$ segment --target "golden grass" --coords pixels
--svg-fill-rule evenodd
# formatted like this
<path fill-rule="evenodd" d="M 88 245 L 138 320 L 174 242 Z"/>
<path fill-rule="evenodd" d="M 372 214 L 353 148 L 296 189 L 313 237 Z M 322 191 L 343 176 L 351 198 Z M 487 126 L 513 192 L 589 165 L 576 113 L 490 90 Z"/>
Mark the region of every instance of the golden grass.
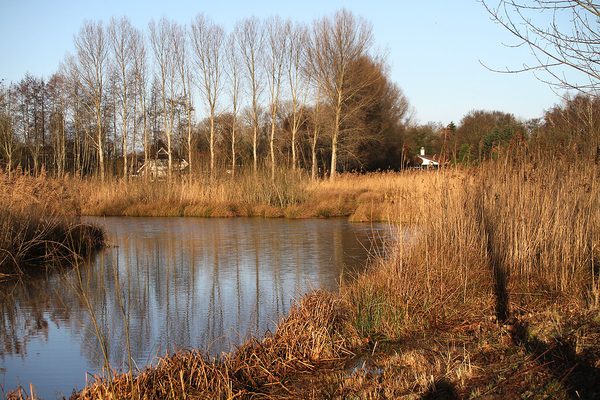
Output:
<path fill-rule="evenodd" d="M 80 398 L 333 398 L 414 398 L 500 396 L 570 398 L 578 393 L 599 394 L 586 378 L 600 369 L 598 309 L 600 305 L 600 167 L 589 160 L 537 152 L 524 146 L 496 150 L 492 160 L 476 168 L 339 176 L 337 181 L 310 181 L 300 176 L 272 181 L 247 175 L 233 179 L 193 183 L 177 182 L 168 187 L 165 182 L 123 184 L 115 181 L 104 186 L 82 180 L 73 187 L 89 187 L 90 196 L 83 208 L 90 211 L 126 210 L 146 207 L 159 215 L 328 217 L 345 215 L 353 220 L 395 220 L 400 231 L 409 225 L 414 232 L 409 244 L 400 239 L 363 273 L 342 283 L 339 293 L 309 293 L 276 328 L 260 340 L 252 338 L 222 359 L 210 361 L 196 351 L 185 351 L 161 360 L 159 365 L 132 378 L 127 375 L 115 379 L 114 393 L 99 379 L 79 394 Z M 371 367 L 350 373 L 336 363 L 369 345 Z"/>
<path fill-rule="evenodd" d="M 123 398 L 180 399 L 218 399 L 251 398 L 293 398 L 292 390 L 285 385 L 287 381 L 296 375 L 313 372 L 320 366 L 333 364 L 352 354 L 362 343 L 356 332 L 348 322 L 342 305 L 335 295 L 321 291 L 314 291 L 308 294 L 292 307 L 288 317 L 280 318 L 276 332 L 267 332 L 261 340 L 252 338 L 219 360 L 210 359 L 197 350 L 186 350 L 160 359 L 156 366 L 142 371 L 138 375 L 120 374 L 113 377 L 112 389 L 100 375 L 87 387 L 77 394 L 76 399 L 119 399 Z"/>
<path fill-rule="evenodd" d="M 43 173 L 37 178 L 22 174 L 0 175 L 0 236 L 0 280 L 22 277 L 30 273 L 54 268 L 59 264 L 91 253 L 102 245 L 104 239 L 102 230 L 92 225 L 82 223 L 79 218 L 80 208 L 78 203 L 70 194 L 64 181 L 46 179 Z"/>
<path fill-rule="evenodd" d="M 335 183 L 320 180 L 312 181 L 300 172 L 280 171 L 273 182 L 269 175 L 256 174 L 249 171 L 237 173 L 235 177 L 223 176 L 215 179 L 195 177 L 191 184 L 187 179 L 173 180 L 170 184 L 165 181 L 150 181 L 139 179 L 127 182 L 116 180 L 101 183 L 94 179 L 70 179 L 67 184 L 70 193 L 77 198 L 85 215 L 223 217 L 318 218 L 349 217 L 351 221 L 395 221 L 412 222 L 416 211 L 415 198 L 419 198 L 420 192 L 419 184 L 423 177 L 423 172 L 387 173 L 375 173 L 362 175 L 348 174 L 340 175 Z"/>
<path fill-rule="evenodd" d="M 435 329 L 472 324 L 492 314 L 503 321 L 511 315 L 555 305 L 573 309 L 599 308 L 600 304 L 600 169 L 598 165 L 571 157 L 550 157 L 529 152 L 526 147 L 517 147 L 496 155 L 498 159 L 471 170 L 446 170 L 417 175 L 409 175 L 408 180 L 418 184 L 411 202 L 415 211 L 410 213 L 417 230 L 416 238 L 409 247 L 402 243 L 375 267 L 342 287 L 342 294 L 347 298 L 355 322 L 363 334 L 380 334 L 394 339 L 415 330 Z"/>

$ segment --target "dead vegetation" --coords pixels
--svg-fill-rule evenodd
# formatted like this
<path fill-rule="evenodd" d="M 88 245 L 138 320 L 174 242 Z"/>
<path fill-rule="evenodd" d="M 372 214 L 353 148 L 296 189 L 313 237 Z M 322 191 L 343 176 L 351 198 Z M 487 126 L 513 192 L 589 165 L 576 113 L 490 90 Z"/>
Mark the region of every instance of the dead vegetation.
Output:
<path fill-rule="evenodd" d="M 530 152 L 525 145 L 493 152 L 494 160 L 477 168 L 358 176 L 341 176 L 337 182 L 304 183 L 304 199 L 326 217 L 352 205 L 352 212 L 372 213 L 385 207 L 388 217 L 396 221 L 408 221 L 418 230 L 409 243 L 401 242 L 360 275 L 342 283 L 339 293 L 311 292 L 301 299 L 273 332 L 267 332 L 263 338 L 249 338 L 245 344 L 219 359 L 209 359 L 197 350 L 183 351 L 160 360 L 157 366 L 134 375 L 120 374 L 114 379 L 112 388 L 100 377 L 71 398 L 93 399 L 98 398 L 348 399 L 521 398 L 600 398 L 600 291 L 598 263 L 600 256 L 600 166 L 574 157 Z M 293 204 L 295 215 L 305 215 L 300 201 Z M 23 390 L 12 393 L 12 398 L 27 396 Z"/>
<path fill-rule="evenodd" d="M 103 233 L 100 228 L 81 222 L 79 205 L 69 192 L 64 182 L 48 179 L 43 175 L 36 177 L 19 174 L 0 174 L 0 181 L 0 243 L 0 280 L 20 278 L 30 274 L 54 268 L 59 265 L 87 255 L 102 246 L 104 239 Z"/>

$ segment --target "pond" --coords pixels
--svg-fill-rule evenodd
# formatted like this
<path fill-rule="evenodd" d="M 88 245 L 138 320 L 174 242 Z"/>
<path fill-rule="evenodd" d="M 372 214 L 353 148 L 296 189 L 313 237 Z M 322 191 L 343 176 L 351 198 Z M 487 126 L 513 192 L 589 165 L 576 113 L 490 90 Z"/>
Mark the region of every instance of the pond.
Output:
<path fill-rule="evenodd" d="M 135 369 L 151 365 L 156 357 L 184 348 L 197 348 L 216 356 L 242 342 L 247 335 L 261 336 L 267 329 L 273 329 L 279 316 L 286 314 L 293 300 L 312 288 L 336 289 L 341 277 L 362 270 L 372 255 L 384 250 L 382 244 L 392 235 L 388 224 L 355 224 L 343 219 L 322 220 L 158 218 L 87 218 L 87 221 L 104 226 L 109 240 L 108 248 L 77 268 L 25 284 L 4 286 L 0 292 L 3 317 L 0 326 L 0 381 L 5 395 L 20 384 L 28 390 L 32 382 L 39 397 L 47 399 L 70 395 L 73 389 L 81 390 L 91 375 L 101 372 L 106 359 L 113 368 L 128 371 L 130 358 Z"/>

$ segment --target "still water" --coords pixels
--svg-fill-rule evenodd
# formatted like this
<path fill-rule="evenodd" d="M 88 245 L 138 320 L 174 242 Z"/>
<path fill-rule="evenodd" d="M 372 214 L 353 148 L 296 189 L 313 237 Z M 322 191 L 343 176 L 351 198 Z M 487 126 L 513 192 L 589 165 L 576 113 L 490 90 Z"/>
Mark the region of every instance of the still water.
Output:
<path fill-rule="evenodd" d="M 100 372 L 106 355 L 112 367 L 128 371 L 130 353 L 135 369 L 151 365 L 155 357 L 184 348 L 200 348 L 215 356 L 226 351 L 249 335 L 260 335 L 273 328 L 279 316 L 285 315 L 294 299 L 311 288 L 336 289 L 341 276 L 364 269 L 370 256 L 381 250 L 381 242 L 390 236 L 389 226 L 382 224 L 354 224 L 342 219 L 328 220 L 149 218 L 87 218 L 89 222 L 104 226 L 111 246 L 78 268 L 23 285 L 12 284 L 0 288 L 0 304 L 2 311 L 0 326 L 0 380 L 3 396 L 20 384 L 28 390 L 32 382 L 39 397 L 50 399 L 82 389 L 90 375 Z"/>

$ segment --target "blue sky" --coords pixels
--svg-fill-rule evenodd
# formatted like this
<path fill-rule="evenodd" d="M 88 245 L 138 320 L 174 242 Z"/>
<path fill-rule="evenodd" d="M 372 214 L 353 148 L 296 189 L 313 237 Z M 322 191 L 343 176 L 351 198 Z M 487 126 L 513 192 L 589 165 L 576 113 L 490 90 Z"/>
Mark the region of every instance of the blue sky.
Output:
<path fill-rule="evenodd" d="M 149 21 L 163 16 L 188 24 L 200 11 L 230 30 L 237 21 L 253 15 L 262 18 L 275 15 L 300 21 L 309 22 L 345 7 L 373 23 L 376 45 L 388 53 L 391 66 L 391 79 L 401 87 L 414 109 L 419 123 L 458 121 L 472 109 L 500 110 L 524 119 L 541 117 L 543 112 L 561 100 L 549 86 L 537 80 L 533 73 L 513 74 L 500 74 L 486 69 L 481 63 L 493 68 L 518 67 L 532 58 L 527 48 L 509 48 L 504 44 L 517 44 L 516 40 L 500 26 L 491 21 L 484 7 L 477 0 L 432 0 L 425 2 L 397 0 L 306 0 L 294 2 L 280 1 L 175 0 L 153 1 L 106 0 L 100 1 L 76 0 L 0 0 L 0 78 L 8 82 L 17 82 L 28 72 L 36 76 L 48 77 L 56 71 L 66 52 L 73 52 L 73 35 L 78 32 L 84 19 L 109 21 L 111 17 L 126 15 L 134 25 L 145 30 Z"/>

